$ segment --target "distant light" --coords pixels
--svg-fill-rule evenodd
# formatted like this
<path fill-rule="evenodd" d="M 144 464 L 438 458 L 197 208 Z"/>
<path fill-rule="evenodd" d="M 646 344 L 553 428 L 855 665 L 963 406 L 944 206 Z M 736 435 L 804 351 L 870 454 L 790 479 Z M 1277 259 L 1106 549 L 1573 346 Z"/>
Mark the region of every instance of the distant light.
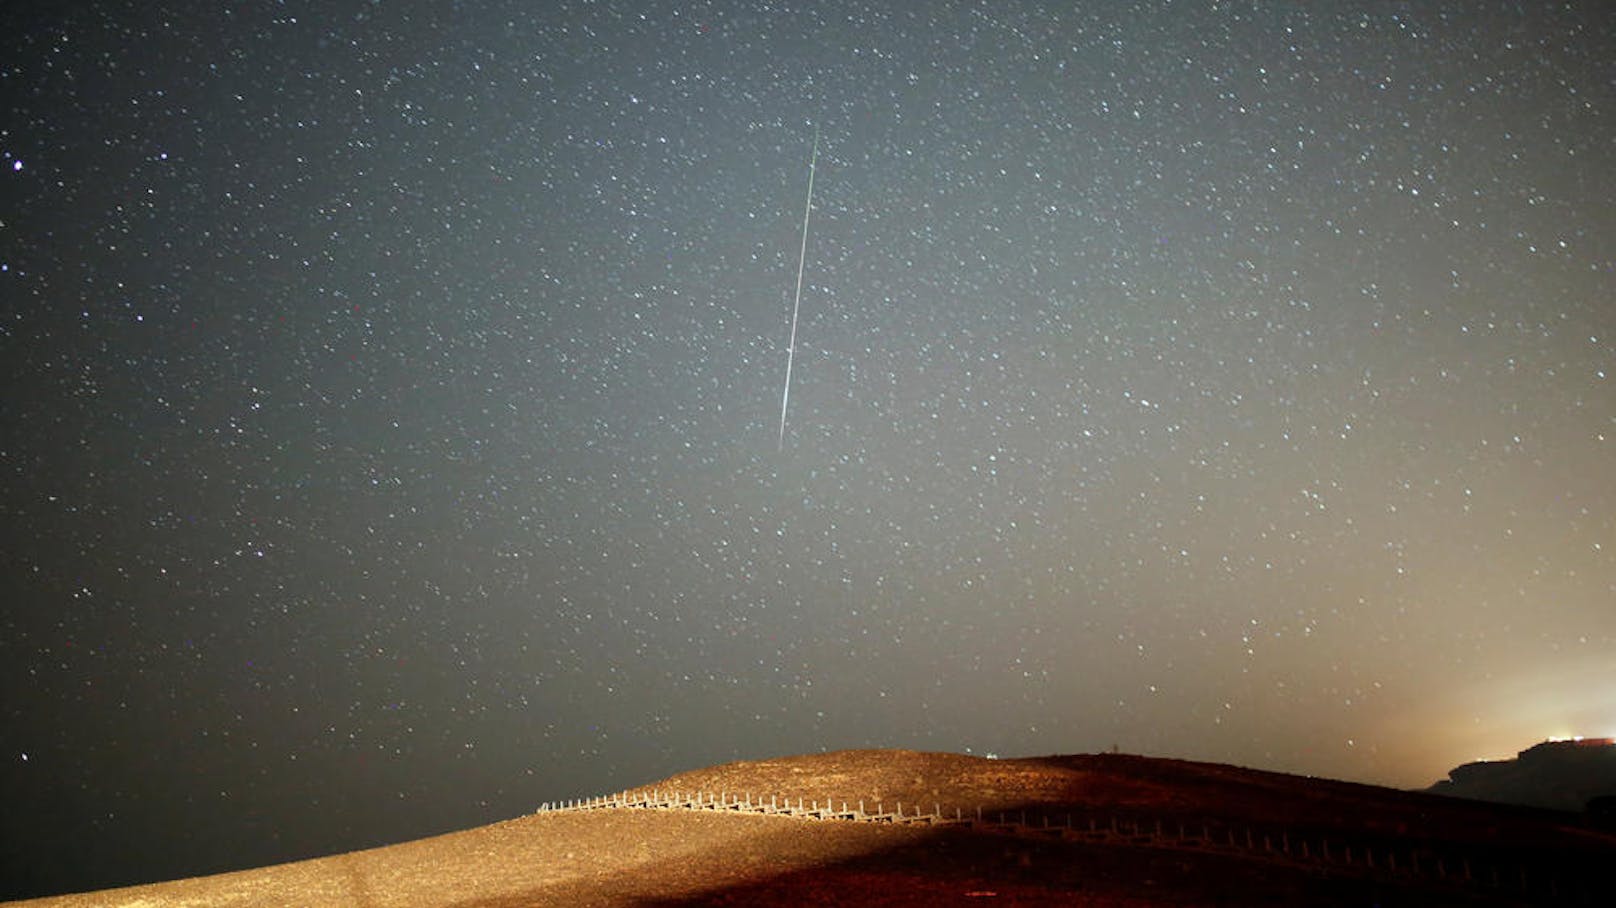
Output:
<path fill-rule="evenodd" d="M 1575 735 L 1571 736 L 1551 737 L 1546 739 L 1546 743 L 1555 744 L 1578 744 L 1590 746 L 1607 746 L 1616 745 L 1616 735 L 1608 736 L 1596 736 Z"/>
<path fill-rule="evenodd" d="M 14 172 L 20 172 L 23 168 L 23 163 L 19 160 L 14 160 L 12 168 Z"/>

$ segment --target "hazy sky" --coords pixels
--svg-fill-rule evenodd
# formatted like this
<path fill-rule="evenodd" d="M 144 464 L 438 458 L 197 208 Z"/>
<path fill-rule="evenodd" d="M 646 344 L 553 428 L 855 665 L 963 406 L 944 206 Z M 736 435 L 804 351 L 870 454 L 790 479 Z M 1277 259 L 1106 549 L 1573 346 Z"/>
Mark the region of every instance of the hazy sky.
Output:
<path fill-rule="evenodd" d="M 1414 787 L 1475 756 L 1506 756 L 1549 735 L 1616 733 L 1616 32 L 1605 3 L 557 3 L 8 3 L 0 17 L 0 741 L 2 896 L 143 880 L 357 847 L 510 817 L 560 797 L 611 791 L 717 761 L 848 747 L 900 747 L 1012 755 L 1120 749 Z M 785 445 L 776 440 L 814 128 L 820 138 Z"/>

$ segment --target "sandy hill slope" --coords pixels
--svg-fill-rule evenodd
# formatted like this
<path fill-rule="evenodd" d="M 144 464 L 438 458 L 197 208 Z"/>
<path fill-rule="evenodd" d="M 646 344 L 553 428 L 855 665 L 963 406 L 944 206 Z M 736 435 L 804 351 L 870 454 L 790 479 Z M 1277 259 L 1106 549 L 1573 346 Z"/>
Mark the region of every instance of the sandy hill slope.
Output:
<path fill-rule="evenodd" d="M 190 906 L 443 906 L 493 908 L 536 905 L 1092 905 L 1471 905 L 1604 904 L 1599 870 L 1616 856 L 1616 837 L 1584 826 L 1576 815 L 1451 800 L 1430 795 L 1198 763 L 1123 755 L 1069 756 L 1005 760 L 900 751 L 850 751 L 725 765 L 689 772 L 576 808 L 550 810 L 498 824 L 393 846 L 243 872 L 20 903 L 64 908 Z"/>

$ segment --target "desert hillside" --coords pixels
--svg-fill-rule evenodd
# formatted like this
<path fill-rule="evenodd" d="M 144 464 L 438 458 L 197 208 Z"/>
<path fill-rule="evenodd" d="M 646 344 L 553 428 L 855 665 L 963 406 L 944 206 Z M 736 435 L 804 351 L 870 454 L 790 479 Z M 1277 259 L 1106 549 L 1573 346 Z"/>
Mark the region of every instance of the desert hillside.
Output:
<path fill-rule="evenodd" d="M 1423 794 L 1192 762 L 1110 754 L 1002 760 L 902 751 L 851 751 L 730 764 L 689 772 L 634 789 L 485 827 L 383 848 L 229 874 L 19 903 L 57 908 L 157 908 L 161 906 L 437 906 L 503 908 L 532 905 L 1065 904 L 1101 906 L 1208 905 L 1455 905 L 1596 904 L 1597 869 L 1616 856 L 1616 837 L 1584 827 L 1575 815 L 1452 800 Z"/>

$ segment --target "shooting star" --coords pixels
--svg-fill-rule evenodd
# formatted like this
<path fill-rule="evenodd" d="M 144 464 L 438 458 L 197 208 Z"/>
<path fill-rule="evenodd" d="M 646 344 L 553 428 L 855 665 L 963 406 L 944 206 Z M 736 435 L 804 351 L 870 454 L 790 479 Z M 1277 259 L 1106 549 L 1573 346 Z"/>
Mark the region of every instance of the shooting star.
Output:
<path fill-rule="evenodd" d="M 812 207 L 812 193 L 817 160 L 818 128 L 816 123 L 810 168 L 799 259 L 799 265 L 788 346 L 788 358 L 781 410 L 779 434 L 779 449 L 783 450 L 794 354 L 806 253 L 809 219 Z"/>

